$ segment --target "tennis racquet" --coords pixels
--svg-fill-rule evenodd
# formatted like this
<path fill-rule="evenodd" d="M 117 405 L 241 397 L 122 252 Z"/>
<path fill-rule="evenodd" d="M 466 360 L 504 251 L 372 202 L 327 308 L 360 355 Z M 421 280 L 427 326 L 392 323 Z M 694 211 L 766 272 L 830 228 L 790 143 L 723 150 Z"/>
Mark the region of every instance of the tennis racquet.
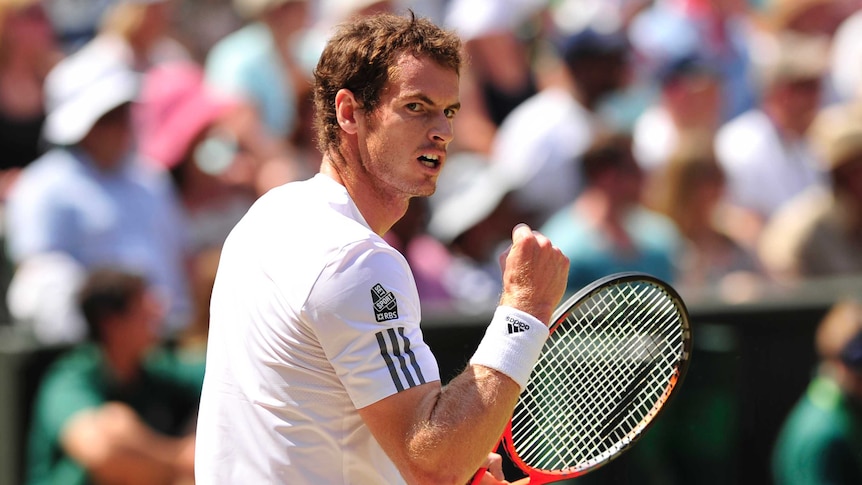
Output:
<path fill-rule="evenodd" d="M 630 448 L 644 433 L 681 384 L 691 357 L 692 334 L 687 310 L 680 296 L 670 285 L 648 274 L 629 272 L 610 275 L 589 284 L 560 305 L 552 317 L 549 336 L 533 369 L 528 385 L 520 396 L 502 438 L 507 453 L 515 464 L 528 475 L 530 484 L 543 484 L 583 475 L 608 463 Z M 478 485 L 486 470 L 481 468 L 470 483 Z"/>

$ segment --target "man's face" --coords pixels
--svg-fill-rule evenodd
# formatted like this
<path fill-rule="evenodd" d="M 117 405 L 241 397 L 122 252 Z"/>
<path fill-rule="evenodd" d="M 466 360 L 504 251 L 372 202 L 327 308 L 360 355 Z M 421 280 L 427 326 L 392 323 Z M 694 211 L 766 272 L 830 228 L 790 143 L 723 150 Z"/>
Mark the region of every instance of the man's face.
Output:
<path fill-rule="evenodd" d="M 359 147 L 363 171 L 374 190 L 381 194 L 398 197 L 430 196 L 434 193 L 438 176 L 445 162 L 447 146 L 453 140 L 453 119 L 459 108 L 459 78 L 456 72 L 440 65 L 426 57 L 417 58 L 409 54 L 402 54 L 393 73 L 381 92 L 379 104 L 373 112 L 358 111 L 357 115 Z"/>
<path fill-rule="evenodd" d="M 785 128 L 801 133 L 805 132 L 819 110 L 821 99 L 821 81 L 818 77 L 809 79 L 789 80 L 777 83 L 772 89 L 772 95 L 775 99 L 774 103 L 779 107 Z"/>

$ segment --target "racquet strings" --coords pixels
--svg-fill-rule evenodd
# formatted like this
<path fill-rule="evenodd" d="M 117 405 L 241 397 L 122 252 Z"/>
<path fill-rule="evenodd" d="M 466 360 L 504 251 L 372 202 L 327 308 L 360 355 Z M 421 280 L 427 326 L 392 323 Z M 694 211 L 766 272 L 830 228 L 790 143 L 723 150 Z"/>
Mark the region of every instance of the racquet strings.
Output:
<path fill-rule="evenodd" d="M 512 420 L 512 446 L 523 463 L 537 470 L 566 473 L 589 469 L 613 457 L 636 439 L 667 399 L 679 375 L 679 364 L 683 358 L 687 328 L 683 311 L 662 286 L 652 282 L 635 280 L 602 287 L 570 311 L 551 333 L 531 376 L 531 380 L 515 408 Z"/>

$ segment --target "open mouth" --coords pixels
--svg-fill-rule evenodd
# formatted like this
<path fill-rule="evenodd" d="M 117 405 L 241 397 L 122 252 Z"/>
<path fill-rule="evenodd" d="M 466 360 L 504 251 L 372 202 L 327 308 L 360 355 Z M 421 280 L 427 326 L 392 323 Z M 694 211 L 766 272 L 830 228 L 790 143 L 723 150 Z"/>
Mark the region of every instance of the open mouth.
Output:
<path fill-rule="evenodd" d="M 422 164 L 429 168 L 438 168 L 440 165 L 440 161 L 438 155 L 424 154 L 420 156 L 419 155 L 418 159 Z"/>

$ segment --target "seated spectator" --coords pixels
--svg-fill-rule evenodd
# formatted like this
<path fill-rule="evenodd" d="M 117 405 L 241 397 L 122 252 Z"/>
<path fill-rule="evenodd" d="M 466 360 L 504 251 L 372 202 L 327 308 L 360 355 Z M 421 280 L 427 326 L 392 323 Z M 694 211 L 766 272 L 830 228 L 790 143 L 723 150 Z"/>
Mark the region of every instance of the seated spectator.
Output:
<path fill-rule="evenodd" d="M 572 201 L 581 187 L 579 157 L 591 144 L 597 132 L 606 128 L 606 122 L 597 111 L 602 101 L 622 88 L 627 80 L 629 50 L 624 31 L 616 30 L 608 32 L 589 26 L 558 41 L 560 59 L 564 65 L 565 76 L 556 84 L 547 86 L 512 110 L 496 132 L 490 157 L 498 172 L 510 179 L 507 183 L 516 188 L 513 192 L 513 199 L 518 208 L 530 216 L 524 221 L 532 227 L 538 227 L 553 213 Z"/>
<path fill-rule="evenodd" d="M 80 310 L 85 317 L 92 341 L 80 344 L 61 356 L 49 367 L 40 384 L 34 404 L 28 446 L 28 483 L 73 485 L 90 483 L 173 484 L 193 479 L 194 419 L 203 380 L 203 360 L 189 361 L 159 345 L 158 328 L 163 322 L 162 307 L 142 276 L 111 269 L 96 269 L 89 274 L 79 293 Z"/>
<path fill-rule="evenodd" d="M 717 130 L 721 119 L 721 79 L 716 67 L 706 58 L 690 53 L 668 61 L 657 71 L 656 75 L 660 88 L 658 99 L 637 118 L 633 130 L 633 148 L 637 162 L 647 174 L 660 170 L 679 147 L 681 139 L 691 132 L 704 132 L 711 133 Z"/>
<path fill-rule="evenodd" d="M 44 80 L 51 68 L 63 57 L 41 0 L 0 0 L 0 155 L 0 211 L 4 210 L 5 202 L 23 167 L 39 157 L 47 149 L 41 138 L 41 132 L 45 117 L 45 109 L 43 95 Z M 0 294 L 4 293 L 11 278 L 13 269 L 7 259 L 0 260 Z M 0 300 L 0 319 L 9 321 L 8 309 Z M 0 241 L 6 238 L 0 229 Z"/>
<path fill-rule="evenodd" d="M 862 108 L 851 105 L 835 105 L 820 112 L 809 132 L 813 141 L 823 155 L 824 164 L 831 181 L 831 188 L 814 187 L 801 194 L 782 207 L 765 229 L 759 247 L 760 257 L 768 269 L 777 279 L 786 280 L 862 273 L 862 200 Z"/>
<path fill-rule="evenodd" d="M 286 141 L 291 139 L 298 128 L 301 108 L 310 91 L 309 75 L 300 63 L 298 48 L 300 39 L 308 20 L 308 0 L 233 0 L 234 7 L 247 24 L 238 30 L 227 35 L 211 47 L 205 62 L 206 79 L 208 83 L 230 94 L 243 97 L 253 105 L 272 134 Z"/>
<path fill-rule="evenodd" d="M 190 59 L 192 54 L 175 38 L 171 29 L 172 13 L 174 6 L 171 0 L 113 0 L 103 14 L 96 37 L 81 48 L 95 48 L 103 55 L 113 55 L 118 60 L 137 72 L 143 72 L 156 65 L 165 62 Z"/>
<path fill-rule="evenodd" d="M 746 223 L 724 202 L 725 176 L 714 155 L 711 132 L 699 134 L 690 133 L 683 138 L 665 166 L 653 175 L 649 185 L 649 206 L 670 218 L 675 224 L 684 240 L 684 246 L 676 258 L 678 267 L 677 286 L 690 291 L 718 289 L 723 296 L 733 299 L 745 297 L 744 291 L 753 285 L 741 285 L 745 281 L 753 283 L 760 278 L 761 270 L 754 254 L 735 239 L 736 226 Z"/>
<path fill-rule="evenodd" d="M 815 344 L 818 360 L 816 372 L 805 391 L 787 416 L 781 428 L 773 450 L 771 465 L 773 484 L 778 485 L 862 484 L 862 464 L 859 460 L 860 446 L 862 439 L 862 355 L 862 305 L 856 300 L 838 301 L 825 316 L 816 330 Z"/>
<path fill-rule="evenodd" d="M 735 0 L 663 0 L 650 2 L 648 7 L 635 16 L 630 27 L 630 38 L 640 60 L 647 65 L 661 65 L 669 60 L 694 51 L 710 60 L 720 78 L 721 112 L 721 121 L 727 121 L 754 107 L 759 91 L 754 79 L 750 45 L 753 27 L 750 13 L 751 2 Z"/>
<path fill-rule="evenodd" d="M 46 80 L 47 114 L 43 137 L 56 146 L 24 169 L 9 198 L 6 225 L 9 257 L 18 268 L 31 258 L 48 253 L 60 252 L 68 255 L 86 269 L 108 264 L 127 268 L 144 274 L 164 300 L 169 315 L 164 331 L 171 334 L 186 325 L 190 308 L 186 267 L 188 255 L 184 214 L 167 174 L 144 165 L 134 151 L 130 109 L 138 91 L 138 79 L 135 73 L 94 50 L 83 50 L 66 58 L 53 69 Z"/>
<path fill-rule="evenodd" d="M 457 137 L 454 141 L 459 150 L 488 154 L 495 131 L 509 113 L 522 102 L 537 92 L 537 81 L 533 68 L 530 50 L 534 47 L 522 34 L 532 17 L 540 12 L 547 2 L 530 0 L 450 0 L 446 6 L 445 25 L 457 33 L 464 43 L 464 48 L 471 61 L 465 67 L 462 73 L 462 108 L 455 120 L 455 132 L 470 132 L 470 137 Z"/>
<path fill-rule="evenodd" d="M 859 65 L 862 54 L 862 4 L 857 11 L 840 23 L 834 35 L 830 61 L 830 74 L 839 101 L 848 102 L 862 100 L 862 69 Z"/>
<path fill-rule="evenodd" d="M 621 271 L 642 271 L 672 283 L 677 277 L 674 261 L 682 244 L 681 238 L 673 222 L 668 218 L 646 208 L 641 201 L 644 177 L 631 152 L 631 137 L 621 134 L 606 134 L 601 136 L 582 157 L 582 171 L 585 187 L 576 200 L 553 215 L 540 230 L 570 259 L 570 266 L 567 291 L 573 293 L 598 278 Z"/>
<path fill-rule="evenodd" d="M 821 105 L 822 79 L 828 59 L 827 43 L 821 38 L 802 37 L 797 34 L 784 34 L 777 37 L 764 51 L 759 62 L 762 90 L 762 99 L 760 105 L 729 121 L 720 128 L 716 137 L 716 155 L 727 177 L 728 199 L 732 204 L 749 212 L 764 224 L 780 206 L 810 186 L 826 183 L 817 155 L 811 148 L 806 137 L 807 131 Z M 746 236 L 746 244 L 755 245 L 759 236 L 759 227 Z"/>
<path fill-rule="evenodd" d="M 170 172 L 187 213 L 189 235 L 192 252 L 221 246 L 228 233 L 245 213 L 257 197 L 270 188 L 307 175 L 299 172 L 298 164 L 288 157 L 288 148 L 285 142 L 269 134 L 256 113 L 245 101 L 217 92 L 205 83 L 202 69 L 194 62 L 170 62 L 152 68 L 144 75 L 139 102 L 135 104 L 132 114 L 138 136 L 139 150 L 147 161 Z"/>
<path fill-rule="evenodd" d="M 427 231 L 448 249 L 448 258 L 437 256 L 435 265 L 439 280 L 450 296 L 451 307 L 461 312 L 473 314 L 491 311 L 497 305 L 502 286 L 499 256 L 510 242 L 511 228 L 524 220 L 524 215 L 513 202 L 511 191 L 512 187 L 485 158 L 474 154 L 463 153 L 449 159 L 446 167 L 438 179 L 437 190 L 429 199 L 431 212 Z"/>
<path fill-rule="evenodd" d="M 42 2 L 38 0 L 15 1 L 11 0 L 1 0 L 0 5 L 0 154 L 0 199 L 5 197 L 19 169 L 36 159 L 45 150 L 39 139 L 45 114 L 44 110 L 43 89 L 44 80 L 49 71 L 61 58 L 62 54 L 54 40 L 52 28 L 46 16 Z"/>

